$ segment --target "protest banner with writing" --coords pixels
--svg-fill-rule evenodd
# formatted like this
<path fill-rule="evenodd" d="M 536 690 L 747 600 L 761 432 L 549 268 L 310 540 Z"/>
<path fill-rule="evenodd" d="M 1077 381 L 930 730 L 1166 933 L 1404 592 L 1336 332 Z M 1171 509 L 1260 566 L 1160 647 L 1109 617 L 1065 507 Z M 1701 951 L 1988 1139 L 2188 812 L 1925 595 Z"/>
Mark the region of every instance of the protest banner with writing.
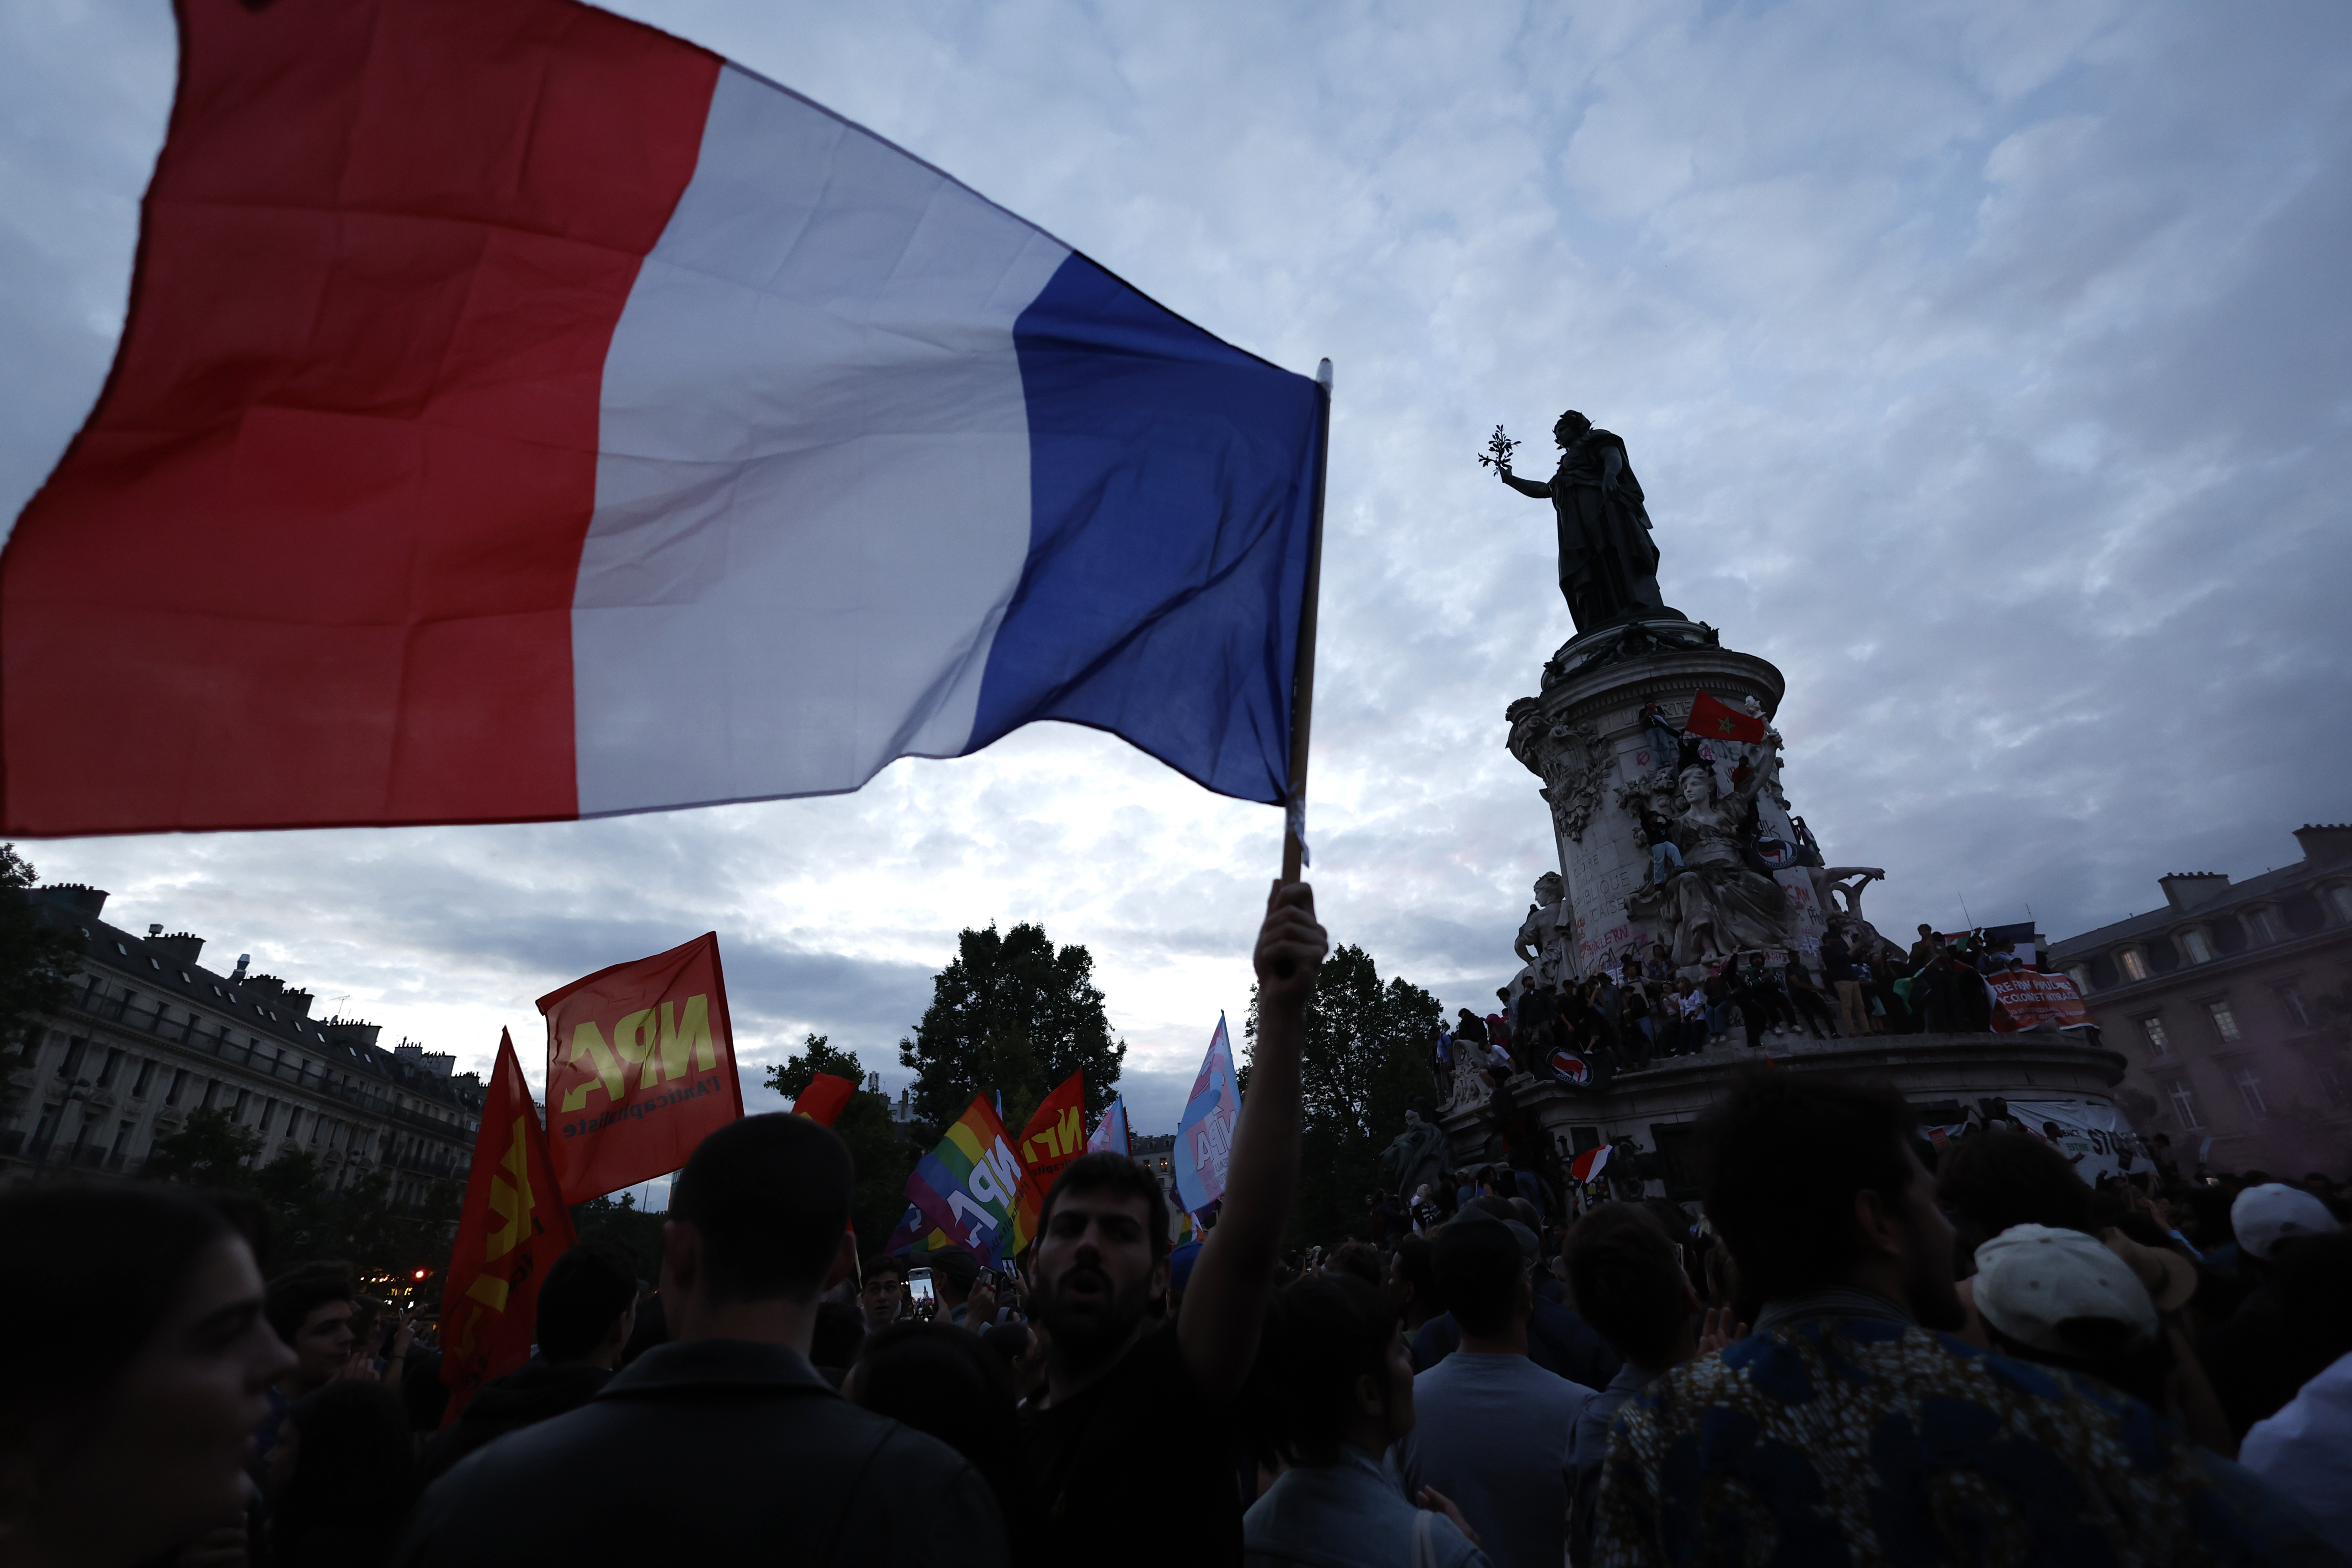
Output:
<path fill-rule="evenodd" d="M 536 1299 L 545 1271 L 575 1240 L 565 1196 L 551 1164 L 549 1147 L 510 1038 L 504 1031 L 489 1083 L 445 1285 L 441 1321 L 441 1381 L 452 1391 L 442 1425 L 453 1423 L 482 1384 L 518 1369 L 529 1359 L 536 1334 Z"/>
<path fill-rule="evenodd" d="M 2123 1172 L 2126 1154 L 2137 1160 L 2140 1143 L 2114 1106 L 2081 1101 L 2023 1101 L 2007 1100 L 2007 1114 L 2025 1129 L 2051 1142 L 2068 1155 L 2077 1174 L 2094 1185 L 2101 1177 Z"/>
<path fill-rule="evenodd" d="M 937 1250 L 950 1246 L 967 1247 L 985 1265 L 1015 1257 L 1032 1238 L 1042 1197 L 1025 1175 L 986 1093 L 978 1096 L 909 1176 L 905 1188 L 909 1208 L 885 1247 L 892 1252 Z"/>
<path fill-rule="evenodd" d="M 1017 1147 L 1026 1180 L 1041 1202 L 1064 1167 L 1081 1152 L 1084 1141 L 1084 1088 L 1082 1073 L 1073 1073 L 1043 1101 L 1025 1127 Z"/>
<path fill-rule="evenodd" d="M 2085 1026 L 2092 1022 L 2073 980 L 2065 974 L 2018 970 L 1988 974 L 1983 978 L 1994 999 L 1992 1024 L 1995 1032 L 2017 1032 L 2051 1023 L 2061 1028 Z"/>
<path fill-rule="evenodd" d="M 1174 1161 L 1178 1194 L 1184 1209 L 1199 1214 L 1222 1198 L 1230 1158 L 1230 1145 L 1241 1106 L 1225 1020 L 1222 1014 L 1180 1122 Z"/>
<path fill-rule="evenodd" d="M 546 1084 L 551 1152 L 558 1179 L 570 1201 L 579 1202 L 678 1170 L 707 1133 L 743 1114 L 717 939 L 713 931 L 660 954 L 599 971 L 538 999 L 549 1028 Z"/>

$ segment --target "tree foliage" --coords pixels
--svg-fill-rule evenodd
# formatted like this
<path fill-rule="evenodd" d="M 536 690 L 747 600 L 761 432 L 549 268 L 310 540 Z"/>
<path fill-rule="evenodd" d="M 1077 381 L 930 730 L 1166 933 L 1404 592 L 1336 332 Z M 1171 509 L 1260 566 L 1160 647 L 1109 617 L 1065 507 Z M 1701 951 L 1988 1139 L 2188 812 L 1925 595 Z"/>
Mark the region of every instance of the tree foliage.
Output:
<path fill-rule="evenodd" d="M 70 997 L 72 980 L 85 944 L 78 930 L 42 920 L 27 892 L 37 880 L 35 868 L 16 855 L 14 844 L 0 844 L 0 1058 L 16 1057 L 31 1045 L 34 1020 L 63 1006 Z M 0 1085 L 6 1080 L 5 1067 L 0 1067 Z"/>
<path fill-rule="evenodd" d="M 1055 948 L 1042 926 L 1023 922 L 1000 935 L 993 923 L 983 931 L 962 930 L 957 955 L 934 979 L 934 998 L 912 1038 L 900 1041 L 900 1061 L 916 1073 L 912 1101 L 916 1142 L 928 1150 L 980 1092 L 1002 1092 L 1005 1124 L 1015 1136 L 1052 1089 L 1075 1071 L 1084 1073 L 1087 1121 L 1097 1119 L 1115 1092 L 1127 1047 L 1112 1038 L 1087 949 L 1078 944 Z"/>
<path fill-rule="evenodd" d="M 767 1086 L 786 1098 L 796 1098 L 818 1072 L 846 1078 L 860 1085 L 833 1125 L 848 1148 L 856 1173 L 852 1214 L 863 1257 L 879 1252 L 906 1210 L 906 1181 L 922 1150 L 911 1148 L 892 1119 L 887 1099 L 862 1087 L 867 1076 L 855 1053 L 830 1047 L 828 1037 L 809 1033 L 800 1052 L 768 1068 Z"/>
<path fill-rule="evenodd" d="M 1291 1243 L 1333 1242 L 1363 1229 L 1363 1195 L 1382 1184 L 1378 1156 L 1402 1129 L 1404 1112 L 1417 1098 L 1433 1100 L 1436 1086 L 1428 1066 L 1427 1043 L 1444 1015 L 1436 996 L 1398 976 L 1382 984 L 1373 960 L 1362 948 L 1349 944 L 1333 952 L 1321 969 L 1307 1012 L 1301 1063 L 1303 1164 L 1300 1189 L 1288 1233 Z M 1254 1053 L 1256 1013 L 1255 990 L 1244 1033 Z"/>
<path fill-rule="evenodd" d="M 601 1241 L 615 1245 L 634 1258 L 641 1280 L 657 1281 L 663 1251 L 663 1228 L 667 1218 L 665 1211 L 638 1208 L 634 1192 L 625 1190 L 615 1198 L 610 1195 L 593 1198 L 570 1208 L 575 1232 L 580 1242 Z"/>

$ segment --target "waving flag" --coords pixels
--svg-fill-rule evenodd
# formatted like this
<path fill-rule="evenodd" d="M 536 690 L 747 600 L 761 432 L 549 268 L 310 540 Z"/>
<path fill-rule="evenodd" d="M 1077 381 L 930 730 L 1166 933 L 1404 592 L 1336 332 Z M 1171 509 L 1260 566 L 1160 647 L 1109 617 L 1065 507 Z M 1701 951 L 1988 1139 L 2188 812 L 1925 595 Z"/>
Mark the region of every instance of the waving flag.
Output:
<path fill-rule="evenodd" d="M 574 1243 L 572 1222 L 549 1159 L 548 1144 L 510 1037 L 504 1030 L 487 1093 L 446 1281 L 442 1310 L 442 1381 L 452 1392 L 442 1425 L 453 1424 L 482 1384 L 513 1371 L 529 1360 L 536 1335 L 536 1295 L 547 1268 Z"/>
<path fill-rule="evenodd" d="M 856 789 L 897 756 L 961 756 L 1040 719 L 1106 728 L 1220 794 L 1278 803 L 1291 778 L 1292 691 L 1328 401 L 1315 383 L 1229 346 L 930 165 L 785 89 L 655 29 L 566 0 L 180 0 L 180 89 L 145 203 L 130 316 L 101 400 L 0 555 L 0 832 L 37 834 L 555 819 Z"/>
<path fill-rule="evenodd" d="M 1241 1105 L 1224 1017 L 1222 1014 L 1180 1123 L 1176 1142 L 1175 1173 L 1180 1199 L 1184 1209 L 1199 1213 L 1222 1198 L 1230 1158 L 1230 1146 Z"/>
<path fill-rule="evenodd" d="M 1731 708 L 1703 690 L 1696 695 L 1684 732 L 1710 739 L 1743 742 L 1761 742 L 1766 738 L 1767 727 L 1764 720 L 1742 710 Z"/>
<path fill-rule="evenodd" d="M 1127 1115 L 1122 1096 L 1113 1100 L 1087 1143 L 1087 1152 L 1108 1151 L 1126 1155 L 1131 1154 L 1131 1143 Z"/>
<path fill-rule="evenodd" d="M 1064 1167 L 1082 1152 L 1084 1091 L 1083 1074 L 1074 1072 L 1042 1102 L 1025 1127 L 1017 1146 L 1024 1175 L 1041 1202 Z"/>
<path fill-rule="evenodd" d="M 833 1126 L 858 1089 L 856 1081 L 833 1074 L 815 1073 L 796 1098 L 791 1109 L 793 1114 L 802 1115 L 827 1127 Z"/>
<path fill-rule="evenodd" d="M 1570 1171 L 1573 1178 L 1580 1183 L 1589 1183 L 1599 1177 L 1609 1163 L 1613 1152 L 1613 1145 L 1602 1143 L 1579 1153 L 1570 1163 Z"/>
<path fill-rule="evenodd" d="M 965 1246 L 985 1265 L 1011 1258 L 1025 1247 L 1033 1236 L 1042 1197 L 1029 1183 L 986 1094 L 981 1094 L 908 1177 L 906 1191 L 910 1209 L 885 1247 L 889 1251 L 936 1250 L 946 1246 Z"/>
<path fill-rule="evenodd" d="M 598 971 L 538 999 L 549 1030 L 546 1082 L 551 1156 L 565 1193 L 578 1202 L 677 1171 L 708 1132 L 744 1114 L 715 931 L 659 954 Z"/>

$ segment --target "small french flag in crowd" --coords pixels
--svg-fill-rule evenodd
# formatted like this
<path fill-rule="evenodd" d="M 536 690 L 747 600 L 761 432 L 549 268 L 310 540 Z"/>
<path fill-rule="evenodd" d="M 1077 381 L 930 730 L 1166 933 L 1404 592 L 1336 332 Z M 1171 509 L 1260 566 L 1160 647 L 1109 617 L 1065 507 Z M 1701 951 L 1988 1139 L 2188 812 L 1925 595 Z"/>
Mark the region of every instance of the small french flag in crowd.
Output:
<path fill-rule="evenodd" d="M 941 172 L 787 89 L 652 28 L 566 0 L 180 0 L 180 89 L 144 211 L 130 316 L 107 389 L 0 560 L 0 832 L 38 834 L 563 818 L 856 789 L 896 757 L 964 755 L 1031 721 L 1054 718 L 1111 731 L 1220 794 L 1280 803 L 1291 785 L 1292 687 L 1328 416 L 1325 388 L 1223 343 Z"/>
<path fill-rule="evenodd" d="M 1570 1167 L 1571 1176 L 1580 1183 L 1589 1183 L 1600 1176 L 1609 1163 L 1613 1152 L 1613 1145 L 1602 1143 L 1586 1150 L 1575 1156 Z"/>

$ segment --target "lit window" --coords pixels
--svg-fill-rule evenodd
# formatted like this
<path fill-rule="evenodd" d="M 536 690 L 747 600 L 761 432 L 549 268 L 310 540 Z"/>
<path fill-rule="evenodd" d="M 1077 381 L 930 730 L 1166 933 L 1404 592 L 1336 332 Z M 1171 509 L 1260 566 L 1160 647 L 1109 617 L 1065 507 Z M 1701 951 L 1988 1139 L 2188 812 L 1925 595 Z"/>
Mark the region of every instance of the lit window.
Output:
<path fill-rule="evenodd" d="M 2248 911 L 2244 918 L 2250 931 L 2256 941 L 2267 943 L 2278 941 L 2278 932 L 2274 917 L 2270 908 L 2263 907 Z"/>
<path fill-rule="evenodd" d="M 2352 922 L 2352 886 L 2339 885 L 2329 889 L 2328 899 L 2338 918 Z"/>
<path fill-rule="evenodd" d="M 2086 994 L 2091 988 L 2088 967 L 2084 965 L 2077 965 L 2071 968 L 2066 972 L 2073 981 L 2079 994 Z"/>
<path fill-rule="evenodd" d="M 2141 1020 L 2141 1025 L 2148 1043 L 2151 1055 L 2158 1058 L 2169 1055 L 2168 1038 L 2162 1020 L 2156 1016 L 2149 1016 Z"/>
<path fill-rule="evenodd" d="M 2278 994 L 2284 1009 L 2294 1025 L 2307 1027 L 2311 1023 L 2309 1009 L 2296 984 L 2291 983 L 2278 987 Z"/>
<path fill-rule="evenodd" d="M 2118 956 L 2119 966 L 2127 982 L 2137 982 L 2146 979 L 2148 973 L 2144 956 L 2137 949 L 2124 950 Z"/>
<path fill-rule="evenodd" d="M 2230 1003 L 2224 1000 L 2207 1003 L 2207 1009 L 2212 1019 L 2216 1031 L 2224 1043 L 2237 1042 L 2242 1037 Z"/>
<path fill-rule="evenodd" d="M 2249 1068 L 2242 1068 L 2235 1076 L 2235 1082 L 2248 1110 L 2257 1116 L 2267 1115 L 2267 1108 L 2262 1091 L 2261 1079 Z"/>
<path fill-rule="evenodd" d="M 2182 944 L 2189 962 L 2192 964 L 2200 964 L 2210 962 L 2212 954 L 2204 933 L 2198 930 L 2191 930 L 2182 934 Z"/>
<path fill-rule="evenodd" d="M 2176 1116 L 2183 1128 L 2191 1130 L 2200 1128 L 2203 1124 L 2199 1115 L 2194 1092 L 2188 1080 L 2184 1079 L 2176 1079 L 2169 1084 L 2168 1094 Z"/>

